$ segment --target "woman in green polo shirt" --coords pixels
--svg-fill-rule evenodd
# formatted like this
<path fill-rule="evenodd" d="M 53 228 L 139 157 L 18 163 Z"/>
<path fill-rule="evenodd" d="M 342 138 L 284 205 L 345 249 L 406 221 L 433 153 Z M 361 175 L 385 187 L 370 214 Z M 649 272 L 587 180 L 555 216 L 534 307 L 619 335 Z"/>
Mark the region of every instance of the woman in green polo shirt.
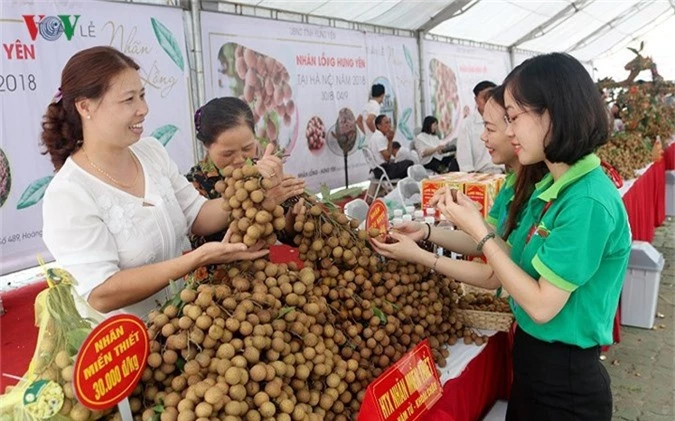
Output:
<path fill-rule="evenodd" d="M 502 85 L 489 91 L 488 98 L 483 115 L 485 129 L 481 137 L 490 154 L 494 164 L 503 165 L 507 168 L 507 176 L 485 220 L 489 229 L 505 239 L 516 226 L 521 210 L 534 189 L 534 183 L 540 180 L 548 171 L 547 167 L 542 163 L 531 166 L 521 166 L 512 144 L 513 136 L 506 135 L 507 124 L 505 120 L 504 89 Z M 482 252 L 476 249 L 477 242 L 461 230 L 449 230 L 415 222 L 410 222 L 396 226 L 391 235 L 399 241 L 393 244 L 386 244 L 375 241 L 374 244 L 380 254 L 393 259 L 418 262 L 434 268 L 445 275 L 466 283 L 487 288 L 494 289 L 500 286 L 493 278 L 490 283 L 484 283 L 492 273 L 489 267 L 479 262 L 470 262 L 438 256 L 419 247 L 416 243 L 423 240 L 427 240 L 439 246 L 466 256 L 481 256 Z M 440 193 L 431 201 L 432 205 L 444 195 Z"/>
<path fill-rule="evenodd" d="M 608 126 L 605 107 L 589 75 L 579 62 L 568 54 L 552 53 L 531 58 L 514 69 L 504 82 L 508 129 L 507 133 L 515 136 L 516 153 L 521 164 L 528 165 L 544 162 L 551 173 L 540 182 L 524 211 L 520 223 L 509 237 L 510 254 L 496 243 L 470 199 L 458 193 L 456 201 L 447 196 L 438 206 L 445 215 L 479 244 L 494 271 L 494 277 L 511 294 L 513 310 L 518 324 L 513 348 L 514 378 L 506 420 L 611 420 L 612 402 L 609 376 L 599 360 L 600 346 L 612 344 L 612 327 L 631 248 L 631 236 L 625 209 L 617 190 L 601 168 L 599 159 L 593 152 L 608 139 Z"/>

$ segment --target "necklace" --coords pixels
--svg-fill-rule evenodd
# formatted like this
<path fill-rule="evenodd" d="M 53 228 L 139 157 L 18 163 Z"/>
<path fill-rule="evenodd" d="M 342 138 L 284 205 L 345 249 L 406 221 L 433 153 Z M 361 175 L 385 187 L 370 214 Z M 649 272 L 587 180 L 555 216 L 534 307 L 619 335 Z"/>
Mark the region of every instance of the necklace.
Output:
<path fill-rule="evenodd" d="M 136 174 L 133 180 L 130 184 L 125 184 L 119 181 L 113 177 L 104 170 L 92 162 L 85 149 L 81 148 L 88 162 L 91 166 L 93 168 L 108 179 L 118 186 L 127 189 L 134 187 L 138 179 L 140 172 L 138 169 L 138 165 L 136 161 L 132 153 L 132 160 L 134 161 L 134 165 L 136 169 Z"/>

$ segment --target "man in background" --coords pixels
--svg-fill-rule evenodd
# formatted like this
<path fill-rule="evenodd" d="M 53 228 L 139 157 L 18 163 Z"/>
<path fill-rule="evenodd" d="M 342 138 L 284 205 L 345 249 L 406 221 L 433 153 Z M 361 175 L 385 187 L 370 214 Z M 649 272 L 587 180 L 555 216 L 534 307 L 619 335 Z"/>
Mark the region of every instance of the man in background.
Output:
<path fill-rule="evenodd" d="M 364 132 L 367 142 L 376 130 L 375 119 L 379 114 L 380 116 L 381 104 L 384 100 L 385 92 L 385 87 L 381 84 L 374 84 L 371 88 L 371 97 L 361 114 L 357 118 L 356 123 L 363 134 Z"/>
<path fill-rule="evenodd" d="M 487 99 L 488 92 L 496 86 L 493 82 L 487 81 L 482 81 L 473 88 L 475 103 L 476 107 L 463 123 L 458 135 L 456 157 L 459 166 L 459 170 L 463 172 L 476 172 L 499 173 L 503 172 L 503 167 L 493 164 L 490 156 L 481 138 L 484 127 L 482 116 Z"/>
<path fill-rule="evenodd" d="M 390 179 L 399 179 L 407 176 L 407 168 L 414 164 L 412 160 L 403 160 L 399 162 L 395 162 L 393 151 L 393 141 L 394 133 L 391 129 L 391 120 L 386 115 L 382 114 L 376 117 L 374 122 L 376 129 L 368 141 L 368 146 L 371 150 L 376 162 L 370 164 L 377 164 L 384 170 Z M 382 171 L 378 168 L 372 165 L 371 170 L 376 178 L 381 177 Z"/>

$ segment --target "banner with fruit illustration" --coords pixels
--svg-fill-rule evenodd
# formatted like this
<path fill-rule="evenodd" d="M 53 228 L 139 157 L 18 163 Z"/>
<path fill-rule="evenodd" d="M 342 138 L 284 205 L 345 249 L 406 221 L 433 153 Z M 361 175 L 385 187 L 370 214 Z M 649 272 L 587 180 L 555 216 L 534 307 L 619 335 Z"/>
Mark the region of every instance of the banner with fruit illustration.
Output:
<path fill-rule="evenodd" d="M 1 27 L 2 51 L 2 66 L 0 72 L 0 102 L 4 115 L 1 129 L 0 162 L 0 218 L 2 229 L 0 236 L 0 275 L 35 265 L 37 253 L 49 257 L 42 241 L 41 199 L 53 175 L 53 167 L 48 156 L 41 155 L 40 137 L 42 117 L 59 86 L 61 71 L 69 58 L 79 50 L 99 45 L 113 46 L 135 59 L 141 67 L 140 74 L 146 89 L 146 98 L 150 111 L 144 123 L 144 136 L 155 136 L 164 144 L 182 172 L 186 172 L 194 162 L 192 121 L 188 87 L 189 73 L 181 9 L 175 8 L 102 2 L 93 7 L 84 7 L 82 2 L 41 2 L 3 1 Z"/>
<path fill-rule="evenodd" d="M 383 83 L 390 94 L 383 110 L 403 122 L 404 129 L 397 131 L 397 139 L 404 142 L 410 137 L 401 133 L 414 131 L 413 105 L 417 52 L 414 39 L 378 36 L 361 32 L 207 12 L 201 15 L 204 58 L 206 100 L 223 96 L 238 96 L 250 104 L 256 121 L 256 135 L 262 143 L 273 141 L 289 155 L 284 170 L 305 179 L 310 189 L 317 191 L 322 183 L 334 188 L 345 185 L 345 161 L 350 183 L 367 180 L 369 169 L 360 150 L 365 146 L 365 138 L 354 124 L 369 98 L 372 83 Z"/>
<path fill-rule="evenodd" d="M 433 115 L 439 120 L 439 130 L 443 138 L 451 139 L 457 136 L 457 131 L 463 119 L 469 116 L 475 107 L 473 88 L 479 81 L 490 80 L 497 84 L 501 83 L 510 70 L 509 54 L 505 52 L 425 40 L 423 46 L 424 55 L 425 77 L 426 115 Z"/>

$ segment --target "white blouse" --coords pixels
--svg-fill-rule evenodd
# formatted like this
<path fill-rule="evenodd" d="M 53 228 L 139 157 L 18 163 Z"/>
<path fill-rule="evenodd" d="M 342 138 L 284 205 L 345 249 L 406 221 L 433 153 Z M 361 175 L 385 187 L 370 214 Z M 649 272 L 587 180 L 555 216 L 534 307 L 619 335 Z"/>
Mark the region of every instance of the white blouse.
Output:
<path fill-rule="evenodd" d="M 86 299 L 92 290 L 118 271 L 163 261 L 177 257 L 190 248 L 187 235 L 202 206 L 206 201 L 178 170 L 161 143 L 149 137 L 140 140 L 130 147 L 143 168 L 145 184 L 145 197 L 139 198 L 105 183 L 87 172 L 69 158 L 53 178 L 45 193 L 43 208 L 43 240 L 59 265 L 70 272 L 78 283 L 75 290 Z M 131 313 L 143 318 L 168 297 L 168 287 L 144 300 L 124 308 L 119 312 Z"/>
<path fill-rule="evenodd" d="M 430 154 L 432 155 L 423 156 L 423 152 L 427 149 L 432 148 L 436 148 L 441 144 L 441 140 L 438 136 L 422 132 L 416 136 L 414 143 L 415 148 L 419 155 L 422 165 L 427 165 L 435 158 L 440 161 L 444 158 L 444 154 L 436 153 Z"/>

